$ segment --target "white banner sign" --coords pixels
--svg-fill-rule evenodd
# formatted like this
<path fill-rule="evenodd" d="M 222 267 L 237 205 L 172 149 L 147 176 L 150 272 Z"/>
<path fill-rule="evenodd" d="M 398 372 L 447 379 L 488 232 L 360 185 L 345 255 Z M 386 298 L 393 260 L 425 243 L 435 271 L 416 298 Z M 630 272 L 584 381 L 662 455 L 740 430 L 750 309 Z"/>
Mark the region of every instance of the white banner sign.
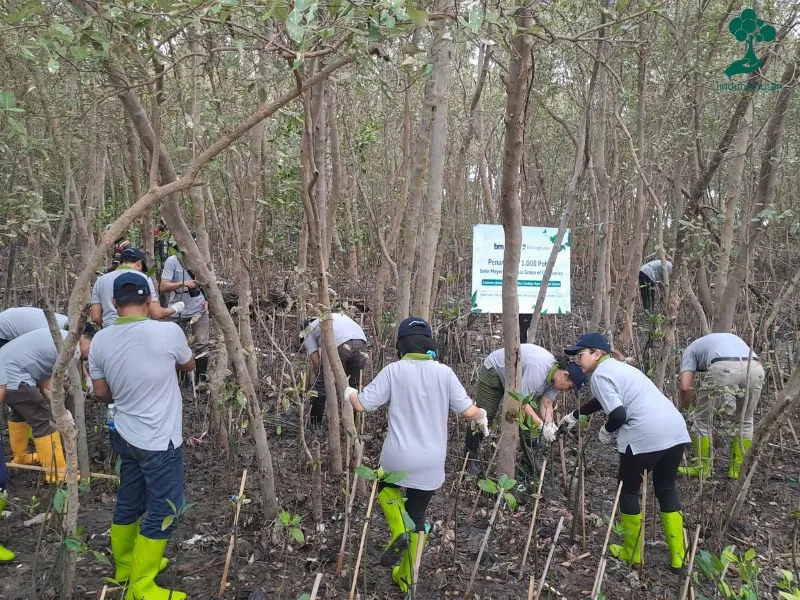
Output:
<path fill-rule="evenodd" d="M 504 251 L 504 231 L 501 225 L 478 224 L 473 227 L 472 311 L 476 313 L 502 313 L 502 282 Z M 522 231 L 522 243 L 518 279 L 519 313 L 532 313 L 537 299 L 543 274 L 558 232 L 558 228 L 523 226 Z M 570 258 L 571 230 L 567 230 L 548 283 L 542 314 L 558 314 L 571 312 L 570 281 Z"/>

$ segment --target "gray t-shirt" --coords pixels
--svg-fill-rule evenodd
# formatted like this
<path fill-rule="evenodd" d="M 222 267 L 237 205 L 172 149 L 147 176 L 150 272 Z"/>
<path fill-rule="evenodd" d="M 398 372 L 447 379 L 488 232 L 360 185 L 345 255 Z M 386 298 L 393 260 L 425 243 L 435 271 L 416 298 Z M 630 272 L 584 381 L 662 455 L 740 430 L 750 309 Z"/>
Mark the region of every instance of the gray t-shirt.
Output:
<path fill-rule="evenodd" d="M 335 342 L 337 347 L 346 342 L 354 339 L 366 341 L 366 336 L 363 330 L 356 322 L 346 315 L 338 313 L 332 313 Z M 321 324 L 320 319 L 314 319 L 307 327 L 308 332 L 305 338 L 304 343 L 307 353 L 310 355 L 319 350 L 321 343 Z"/>
<path fill-rule="evenodd" d="M 40 328 L 21 335 L 0 348 L 0 385 L 5 385 L 10 390 L 18 390 L 22 383 L 35 387 L 37 382 L 50 377 L 58 355 L 57 349 L 49 328 Z M 62 338 L 66 338 L 69 332 L 65 330 L 60 330 Z"/>
<path fill-rule="evenodd" d="M 121 274 L 127 272 L 132 272 L 138 274 L 147 280 L 151 293 L 151 301 L 158 304 L 158 295 L 151 279 L 146 274 L 121 264 L 117 269 L 98 278 L 95 283 L 92 290 L 91 299 L 91 304 L 100 304 L 102 308 L 102 326 L 107 327 L 113 324 L 117 317 L 117 311 L 113 304 L 113 281 Z"/>
<path fill-rule="evenodd" d="M 186 363 L 193 357 L 182 329 L 175 323 L 143 319 L 108 326 L 96 334 L 92 342 L 89 354 L 89 374 L 92 379 L 106 379 L 116 410 L 114 421 L 117 432 L 129 443 L 138 448 L 153 451 L 167 451 L 170 441 L 176 449 L 182 444 L 182 401 L 175 366 Z"/>
<path fill-rule="evenodd" d="M 747 360 L 750 355 L 754 361 L 759 358 L 741 338 L 733 334 L 727 333 L 713 333 L 697 339 L 690 344 L 683 353 L 680 369 L 681 373 L 689 371 L 698 372 L 706 371 L 711 360 L 718 357 Z"/>
<path fill-rule="evenodd" d="M 182 287 L 170 293 L 169 304 L 181 301 L 185 303 L 185 308 L 180 315 L 181 318 L 195 316 L 203 313 L 205 309 L 205 297 L 200 293 L 194 297 L 190 296 L 188 287 Z M 173 255 L 168 257 L 164 264 L 162 273 L 161 280 L 175 283 L 184 282 L 192 278 L 181 263 L 177 256 Z M 196 288 L 198 292 L 200 288 Z"/>
<path fill-rule="evenodd" d="M 460 413 L 468 409 L 473 403 L 455 374 L 449 367 L 432 360 L 415 360 L 406 358 L 387 365 L 359 395 L 359 400 L 366 411 L 373 411 L 388 402 L 388 430 L 379 462 L 385 471 L 406 473 L 403 479 L 398 485 L 421 490 L 437 490 L 445 480 L 444 468 L 447 448 L 448 411 Z"/>
<path fill-rule="evenodd" d="M 618 431 L 617 448 L 620 453 L 625 453 L 629 444 L 634 455 L 668 449 L 683 443 L 688 443 L 690 439 L 684 418 L 670 401 L 643 372 L 632 366 L 609 357 L 599 364 L 592 374 L 590 381 L 592 393 L 600 403 L 605 413 L 609 414 L 620 406 L 624 406 L 627 416 L 626 421 Z"/>
<path fill-rule="evenodd" d="M 12 340 L 24 334 L 37 329 L 49 327 L 43 309 L 32 307 L 13 307 L 0 312 L 0 339 L 8 340 Z M 68 321 L 68 316 L 56 312 L 55 317 L 60 328 L 64 328 Z"/>
<path fill-rule="evenodd" d="M 661 260 L 653 260 L 641 266 L 640 271 L 649 277 L 653 282 L 663 282 L 664 280 L 663 270 Z M 671 273 L 673 265 L 670 261 L 665 261 L 666 267 L 668 273 Z"/>
<path fill-rule="evenodd" d="M 557 391 L 547 379 L 550 370 L 556 361 L 555 357 L 547 350 L 537 345 L 525 343 L 520 345 L 520 367 L 522 371 L 522 387 L 521 392 L 523 396 L 533 395 L 538 398 L 544 395 L 554 401 L 557 396 Z M 484 366 L 488 369 L 492 369 L 496 371 L 501 382 L 505 388 L 505 355 L 503 347 L 489 354 L 484 361 Z"/>

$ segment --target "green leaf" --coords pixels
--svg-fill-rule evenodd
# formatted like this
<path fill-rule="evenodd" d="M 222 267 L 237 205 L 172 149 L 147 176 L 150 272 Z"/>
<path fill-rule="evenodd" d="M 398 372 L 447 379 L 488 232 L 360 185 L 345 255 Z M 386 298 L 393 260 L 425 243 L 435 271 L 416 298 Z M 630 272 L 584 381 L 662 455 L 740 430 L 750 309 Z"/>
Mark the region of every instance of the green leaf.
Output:
<path fill-rule="evenodd" d="M 506 503 L 512 511 L 516 510 L 517 506 L 517 501 L 514 495 L 509 492 L 504 493 L 504 498 Z"/>
<path fill-rule="evenodd" d="M 406 6 L 406 11 L 412 23 L 416 26 L 422 26 L 426 24 L 428 20 L 428 16 L 426 12 L 422 10 L 419 10 L 411 6 Z"/>
<path fill-rule="evenodd" d="M 83 541 L 74 537 L 68 537 L 64 539 L 64 544 L 67 548 L 69 550 L 73 552 L 80 553 L 85 552 L 87 548 Z"/>
<path fill-rule="evenodd" d="M 512 478 L 508 478 L 506 474 L 501 474 L 501 475 L 498 481 L 499 484 L 502 489 L 507 490 L 511 489 L 516 485 L 516 480 Z"/>
<path fill-rule="evenodd" d="M 67 494 L 66 490 L 62 488 L 58 488 L 55 493 L 53 499 L 53 504 L 55 511 L 59 514 L 64 514 L 64 509 L 66 504 Z"/>
<path fill-rule="evenodd" d="M 302 13 L 295 8 L 288 16 L 286 20 L 286 28 L 289 35 L 292 40 L 298 43 L 303 39 L 305 31 L 302 25 L 300 24 L 302 20 Z"/>
<path fill-rule="evenodd" d="M 389 484 L 395 484 L 403 480 L 406 476 L 406 472 L 388 472 L 382 479 L 383 482 Z"/>
<path fill-rule="evenodd" d="M 310 593 L 304 592 L 299 597 L 298 595 L 297 600 L 311 600 L 311 596 Z"/>
<path fill-rule="evenodd" d="M 111 562 L 110 561 L 103 553 L 96 551 L 93 550 L 92 553 L 97 561 L 107 566 L 111 566 Z"/>
<path fill-rule="evenodd" d="M 161 529 L 162 531 L 166 531 L 172 524 L 173 523 L 175 518 L 174 515 L 169 515 L 164 518 L 162 522 Z"/>
<path fill-rule="evenodd" d="M 301 544 L 305 543 L 305 538 L 303 533 L 301 529 L 294 527 L 290 529 L 290 534 L 293 539 L 297 542 Z"/>
<path fill-rule="evenodd" d="M 497 484 L 493 481 L 489 479 L 482 479 L 478 481 L 479 488 L 483 491 L 492 494 L 497 494 L 499 491 Z"/>
<path fill-rule="evenodd" d="M 168 498 L 167 497 L 166 501 L 170 507 L 173 512 L 173 515 L 178 514 L 178 511 L 176 505 Z"/>
<path fill-rule="evenodd" d="M 720 556 L 720 557 L 723 562 L 727 562 L 733 564 L 738 564 L 738 558 L 734 552 L 732 546 L 727 546 L 723 551 Z"/>
<path fill-rule="evenodd" d="M 402 514 L 403 522 L 406 531 L 414 531 L 416 528 L 416 523 L 405 510 L 401 510 Z"/>
<path fill-rule="evenodd" d="M 24 125 L 20 122 L 13 118 L 9 116 L 8 117 L 9 124 L 14 132 L 22 136 L 26 135 L 27 131 Z"/>
<path fill-rule="evenodd" d="M 291 519 L 291 514 L 287 511 L 281 511 L 279 514 L 279 519 L 282 525 L 285 526 L 289 526 Z"/>
<path fill-rule="evenodd" d="M 368 467 L 364 465 L 359 465 L 355 470 L 356 474 L 360 477 L 368 481 L 373 481 L 378 478 L 373 470 Z"/>
<path fill-rule="evenodd" d="M 753 560 L 756 556 L 756 549 L 752 547 L 745 552 L 744 559 L 745 562 L 749 562 Z"/>

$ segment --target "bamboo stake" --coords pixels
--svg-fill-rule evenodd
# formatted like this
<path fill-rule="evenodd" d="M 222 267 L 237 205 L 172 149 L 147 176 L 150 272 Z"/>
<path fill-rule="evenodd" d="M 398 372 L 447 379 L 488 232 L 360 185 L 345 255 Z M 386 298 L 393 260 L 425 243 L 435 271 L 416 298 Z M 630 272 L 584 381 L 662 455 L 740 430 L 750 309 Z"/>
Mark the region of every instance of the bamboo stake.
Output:
<path fill-rule="evenodd" d="M 469 597 L 477 572 L 479 568 L 481 559 L 488 543 L 488 539 L 490 535 L 494 521 L 498 512 L 505 490 L 500 487 L 493 511 L 486 531 L 481 544 L 464 596 L 465 598 Z"/>
<path fill-rule="evenodd" d="M 458 502 L 462 483 L 465 472 L 467 462 L 470 457 L 470 452 L 467 453 L 464 459 L 455 490 L 454 498 L 455 498 L 451 515 L 445 522 L 445 526 L 449 526 L 450 519 L 453 523 L 453 547 L 454 551 L 453 558 L 453 565 L 455 566 L 458 554 L 457 532 L 458 524 Z M 453 492 L 451 488 L 451 495 Z"/>
<path fill-rule="evenodd" d="M 547 558 L 542 572 L 537 590 L 535 595 L 534 600 L 538 600 L 538 599 L 545 584 L 546 576 L 556 548 L 558 539 L 562 530 L 563 526 L 564 517 L 562 516 L 559 521 L 552 543 L 550 551 Z"/>
<path fill-rule="evenodd" d="M 411 598 L 416 598 L 416 592 L 422 555 L 423 553 L 424 543 L 418 540 L 416 555 L 414 558 L 412 573 L 412 581 Z M 417 534 L 421 539 L 426 535 L 424 531 L 420 532 L 418 530 Z"/>
<path fill-rule="evenodd" d="M 607 563 L 606 557 L 603 555 L 599 564 L 595 583 L 592 590 L 591 596 L 591 600 L 596 600 L 600 593 L 605 572 Z"/>
<path fill-rule="evenodd" d="M 106 585 L 104 585 L 101 591 L 101 593 L 99 599 L 100 600 L 105 600 L 106 594 L 107 594 L 108 586 Z"/>
<path fill-rule="evenodd" d="M 569 498 L 569 486 L 567 470 L 564 449 L 563 437 L 559 437 L 559 447 L 561 463 L 562 471 L 562 476 L 564 491 L 565 495 Z"/>
<path fill-rule="evenodd" d="M 647 493 L 648 473 L 645 469 L 643 473 L 642 498 L 642 502 L 641 506 L 642 510 L 642 525 L 635 544 L 640 547 L 640 553 L 641 561 L 639 565 L 639 576 L 641 581 L 643 577 L 645 560 L 644 551 L 644 542 L 646 533 L 647 509 Z"/>
<path fill-rule="evenodd" d="M 585 461 L 583 455 L 580 459 L 579 482 L 579 496 L 580 508 L 581 530 L 581 547 L 582 551 L 586 551 L 586 544 L 587 540 L 586 531 L 585 485 Z"/>
<path fill-rule="evenodd" d="M 693 541 L 687 573 L 681 597 L 681 600 L 685 600 L 687 595 L 691 580 L 691 575 L 700 533 L 701 526 L 697 525 Z"/>
<path fill-rule="evenodd" d="M 18 469 L 25 470 L 41 472 L 47 472 L 48 470 L 40 466 L 32 465 L 25 465 L 13 463 L 6 463 L 6 467 L 14 469 Z M 119 477 L 115 475 L 110 475 L 99 473 L 89 473 L 90 477 L 97 479 L 115 480 Z"/>
<path fill-rule="evenodd" d="M 321 573 L 317 573 L 313 587 L 311 593 L 310 600 L 316 600 L 321 581 L 323 577 L 323 573 L 319 572 Z"/>
<path fill-rule="evenodd" d="M 790 419 L 787 419 L 786 424 L 787 422 L 790 431 L 795 441 L 795 443 L 800 443 L 800 442 Z"/>
<path fill-rule="evenodd" d="M 622 488 L 622 482 L 620 480 L 613 505 L 610 519 L 603 545 L 601 552 L 601 557 L 593 587 L 593 593 L 598 587 L 598 581 L 602 578 L 601 567 L 603 567 L 605 560 L 605 555 L 607 550 L 611 532 L 613 526 L 616 513 Z"/>
<path fill-rule="evenodd" d="M 345 516 L 343 535 L 336 567 L 336 577 L 338 578 L 341 574 L 348 536 L 355 496 L 356 482 L 358 475 L 354 471 L 353 478 L 353 482 L 350 488 L 350 495 L 347 510 Z"/>
<path fill-rule="evenodd" d="M 375 497 L 378 483 L 378 479 L 374 479 L 372 488 L 368 504 L 367 512 L 362 532 L 358 554 L 353 574 L 351 590 L 350 589 L 349 600 L 354 600 L 358 579 L 358 573 L 361 561 L 371 517 Z"/>
<path fill-rule="evenodd" d="M 535 575 L 531 574 L 529 585 L 528 589 L 527 600 L 532 600 L 534 599 L 535 587 Z"/>
<path fill-rule="evenodd" d="M 547 460 L 545 457 L 540 472 L 540 477 L 535 498 L 535 502 L 531 518 L 529 529 L 523 554 L 519 563 L 517 580 L 521 581 L 523 574 L 524 566 L 526 561 L 534 530 L 541 494 L 542 486 L 547 464 Z"/>
<path fill-rule="evenodd" d="M 246 467 L 243 471 L 238 495 L 237 499 L 232 531 L 228 549 L 218 596 L 220 600 L 224 595 L 235 542 L 235 533 L 239 518 L 240 511 L 242 504 L 240 500 L 244 492 L 247 475 Z"/>

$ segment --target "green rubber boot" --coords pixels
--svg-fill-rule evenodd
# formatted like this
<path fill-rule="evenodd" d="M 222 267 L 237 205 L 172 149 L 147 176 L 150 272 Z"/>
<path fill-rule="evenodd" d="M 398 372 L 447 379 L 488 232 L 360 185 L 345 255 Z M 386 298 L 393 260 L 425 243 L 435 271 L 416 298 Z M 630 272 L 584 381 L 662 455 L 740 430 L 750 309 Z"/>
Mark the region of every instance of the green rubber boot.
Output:
<path fill-rule="evenodd" d="M 382 552 L 380 563 L 385 566 L 393 566 L 397 564 L 409 543 L 409 537 L 403 515 L 405 511 L 404 499 L 400 488 L 386 486 L 382 488 L 378 495 L 379 502 L 385 516 L 390 533 L 390 540 Z"/>
<path fill-rule="evenodd" d="M 418 552 L 418 548 L 420 544 L 424 547 L 427 536 L 424 532 L 413 532 L 408 534 L 409 538 L 408 548 L 403 554 L 401 564 L 393 568 L 392 573 L 393 580 L 402 592 L 408 592 L 412 585 L 412 581 L 413 565 Z"/>
<path fill-rule="evenodd" d="M 637 564 L 641 563 L 641 546 L 642 542 L 641 535 L 642 515 L 641 513 L 633 515 L 620 513 L 620 518 L 619 525 L 623 530 L 623 545 L 613 544 L 609 545 L 609 552 L 616 558 L 633 564 Z"/>
<path fill-rule="evenodd" d="M 753 440 L 738 436 L 734 436 L 731 441 L 731 458 L 728 473 L 729 478 L 734 479 L 738 479 L 740 475 L 740 468 L 744 461 L 744 457 L 750 449 Z"/>
<path fill-rule="evenodd" d="M 661 512 L 662 522 L 662 526 L 670 555 L 671 568 L 676 571 L 680 570 L 684 564 L 685 554 L 683 521 L 683 517 L 680 511 L 665 513 Z"/>
<path fill-rule="evenodd" d="M 135 542 L 140 530 L 140 523 L 138 520 L 131 524 L 124 525 L 112 524 L 110 535 L 112 552 L 115 564 L 115 575 L 114 580 L 119 583 L 123 583 L 130 579 L 132 558 Z M 169 561 L 167 558 L 163 557 L 160 564 L 159 573 L 168 567 Z"/>
<path fill-rule="evenodd" d="M 702 475 L 708 479 L 711 475 L 711 450 L 710 437 L 706 436 L 691 435 L 694 454 L 694 464 L 691 466 L 679 467 L 678 472 L 683 475 L 698 477 Z"/>
<path fill-rule="evenodd" d="M 1 545 L 0 546 L 0 563 L 6 563 L 15 560 L 15 553 Z M 6 492 L 0 489 L 0 513 L 2 513 L 5 507 L 7 498 L 6 497 Z"/>
<path fill-rule="evenodd" d="M 151 539 L 139 534 L 136 538 L 132 555 L 130 581 L 125 600 L 186 600 L 186 594 L 179 591 L 162 588 L 156 585 L 155 581 L 168 540 L 164 539 Z"/>

